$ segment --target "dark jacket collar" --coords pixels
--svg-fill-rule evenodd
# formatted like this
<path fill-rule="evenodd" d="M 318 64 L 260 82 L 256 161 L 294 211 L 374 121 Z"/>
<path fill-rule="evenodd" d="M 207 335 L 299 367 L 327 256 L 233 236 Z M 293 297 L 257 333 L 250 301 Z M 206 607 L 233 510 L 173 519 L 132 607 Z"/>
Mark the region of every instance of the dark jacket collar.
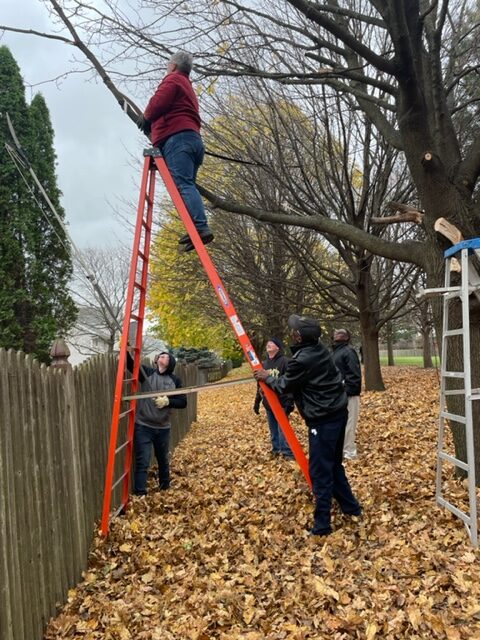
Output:
<path fill-rule="evenodd" d="M 318 340 L 309 340 L 311 341 L 307 341 L 300 343 L 302 344 L 291 345 L 290 347 L 292 354 L 294 354 L 305 347 L 318 346 L 319 343 Z"/>

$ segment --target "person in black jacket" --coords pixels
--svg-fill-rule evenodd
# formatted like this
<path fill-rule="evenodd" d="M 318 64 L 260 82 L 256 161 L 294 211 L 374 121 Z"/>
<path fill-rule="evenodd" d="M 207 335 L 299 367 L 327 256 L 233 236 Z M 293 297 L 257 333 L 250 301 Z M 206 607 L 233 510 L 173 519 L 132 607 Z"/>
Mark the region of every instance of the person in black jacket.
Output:
<path fill-rule="evenodd" d="M 158 473 L 159 489 L 164 490 L 170 488 L 169 447 L 171 426 L 170 421 L 171 409 L 184 409 L 187 405 L 186 394 L 181 394 L 169 397 L 161 395 L 162 391 L 168 391 L 183 387 L 181 380 L 173 374 L 176 364 L 175 357 L 167 352 L 161 352 L 155 359 L 155 367 L 142 366 L 139 373 L 139 378 L 141 385 L 141 391 L 147 392 L 158 391 L 159 395 L 154 398 L 147 398 L 138 400 L 136 406 L 134 437 L 135 462 L 134 471 L 134 494 L 139 495 L 147 495 L 147 477 L 150 464 L 152 444 L 158 465 Z M 127 351 L 127 367 L 131 372 L 134 365 L 132 356 Z"/>
<path fill-rule="evenodd" d="M 260 404 L 262 403 L 265 409 L 270 432 L 272 448 L 272 454 L 276 456 L 280 455 L 289 459 L 293 459 L 293 454 L 275 416 L 261 390 L 258 384 L 253 409 L 258 416 L 260 412 Z M 282 375 L 285 371 L 289 359 L 285 356 L 282 342 L 277 337 L 272 337 L 267 342 L 266 346 L 267 358 L 263 361 L 262 365 L 264 369 L 274 376 Z M 279 397 L 281 403 L 284 410 L 287 415 L 293 410 L 294 407 L 292 394 L 286 394 Z"/>
<path fill-rule="evenodd" d="M 333 359 L 335 364 L 340 371 L 343 377 L 345 388 L 348 398 L 348 419 L 346 427 L 343 451 L 344 459 L 355 459 L 357 456 L 356 439 L 356 430 L 360 407 L 360 399 L 362 379 L 361 378 L 361 368 L 359 358 L 356 351 L 350 344 L 350 332 L 346 329 L 341 328 L 334 331 L 333 340 Z"/>
<path fill-rule="evenodd" d="M 343 442 L 347 417 L 347 397 L 343 385 L 342 376 L 334 364 L 331 355 L 325 346 L 319 342 L 321 331 L 317 321 L 303 316 L 291 315 L 288 321 L 291 332 L 293 357 L 289 361 L 284 374 L 278 377 L 273 377 L 264 369 L 254 371 L 254 377 L 258 380 L 262 380 L 279 394 L 293 393 L 295 403 L 308 428 L 309 436 L 309 470 L 316 502 L 314 514 L 314 524 L 310 534 L 317 535 L 328 535 L 332 532 L 331 521 L 331 510 L 332 496 L 336 500 L 345 515 L 361 516 L 361 506 L 353 494 L 342 463 Z"/>

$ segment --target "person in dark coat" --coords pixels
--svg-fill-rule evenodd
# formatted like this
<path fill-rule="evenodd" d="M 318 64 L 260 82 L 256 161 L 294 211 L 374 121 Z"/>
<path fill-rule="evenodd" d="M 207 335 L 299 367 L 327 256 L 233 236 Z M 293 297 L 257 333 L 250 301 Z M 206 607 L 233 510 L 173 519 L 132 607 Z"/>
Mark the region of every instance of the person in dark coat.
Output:
<path fill-rule="evenodd" d="M 275 416 L 261 390 L 258 384 L 253 410 L 258 416 L 260 412 L 260 406 L 262 403 L 265 409 L 270 432 L 272 450 L 272 454 L 276 456 L 280 455 L 288 459 L 293 459 L 294 457 L 281 428 Z M 282 342 L 277 337 L 272 337 L 267 342 L 266 346 L 267 358 L 263 361 L 262 365 L 264 369 L 269 371 L 271 375 L 275 376 L 282 375 L 285 371 L 288 361 L 287 355 L 285 356 Z M 289 394 L 285 394 L 279 397 L 280 402 L 287 416 L 294 408 L 293 397 Z"/>
<path fill-rule="evenodd" d="M 332 350 L 333 348 L 333 359 L 335 364 L 340 371 L 343 377 L 345 388 L 348 398 L 348 419 L 346 427 L 343 452 L 344 459 L 354 459 L 357 457 L 356 436 L 356 430 L 359 416 L 361 387 L 362 382 L 360 361 L 356 351 L 350 344 L 350 332 L 344 328 L 334 330 Z"/>
<path fill-rule="evenodd" d="M 344 389 L 342 376 L 334 364 L 332 357 L 327 348 L 319 341 L 321 330 L 318 321 L 303 316 L 291 315 L 288 321 L 293 343 L 291 349 L 294 356 L 289 360 L 284 375 L 274 377 L 264 369 L 255 370 L 254 377 L 258 380 L 262 380 L 279 394 L 292 393 L 297 407 L 308 428 L 309 438 L 309 470 L 316 502 L 314 514 L 314 523 L 310 534 L 322 536 L 328 535 L 332 532 L 331 521 L 332 496 L 336 500 L 343 514 L 361 516 L 361 506 L 351 490 L 342 462 L 343 442 L 348 415 L 347 408 L 348 399 Z"/>
<path fill-rule="evenodd" d="M 158 480 L 160 490 L 167 490 L 170 486 L 169 447 L 171 426 L 170 421 L 172 409 L 181 409 L 187 406 L 186 394 L 171 396 L 161 395 L 162 391 L 168 391 L 183 387 L 181 380 L 173 374 L 176 364 L 175 357 L 167 352 L 161 352 L 156 358 L 155 367 L 142 366 L 139 373 L 139 378 L 141 385 L 141 391 L 147 392 L 158 391 L 159 395 L 154 398 L 137 399 L 134 432 L 134 494 L 139 495 L 147 495 L 147 477 L 150 464 L 152 445 L 158 465 Z M 127 368 L 132 372 L 134 362 L 132 356 L 127 351 Z"/>

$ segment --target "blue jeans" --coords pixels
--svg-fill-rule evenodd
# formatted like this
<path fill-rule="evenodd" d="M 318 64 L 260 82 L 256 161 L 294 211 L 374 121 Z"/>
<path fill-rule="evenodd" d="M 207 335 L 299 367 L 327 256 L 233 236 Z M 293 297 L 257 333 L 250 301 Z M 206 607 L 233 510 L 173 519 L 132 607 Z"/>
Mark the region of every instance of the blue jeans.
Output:
<path fill-rule="evenodd" d="M 267 419 L 269 427 L 273 453 L 279 453 L 288 457 L 293 457 L 293 454 L 279 424 L 274 414 L 270 409 L 266 409 Z"/>
<path fill-rule="evenodd" d="M 330 522 L 332 497 L 337 501 L 342 512 L 351 515 L 360 515 L 361 508 L 350 487 L 342 462 L 345 429 L 348 417 L 348 409 L 338 412 L 331 417 L 326 417 L 308 425 L 309 431 L 309 470 L 316 502 L 313 533 L 320 534 L 327 534 L 332 531 Z"/>
<path fill-rule="evenodd" d="M 141 425 L 136 423 L 134 431 L 134 447 L 135 457 L 134 480 L 134 493 L 138 495 L 145 495 L 147 492 L 147 477 L 151 458 L 152 444 L 158 465 L 158 477 L 160 489 L 168 489 L 170 484 L 169 461 L 169 451 L 170 429 L 156 429 Z"/>
<path fill-rule="evenodd" d="M 192 129 L 174 134 L 167 139 L 161 150 L 166 163 L 193 221 L 199 233 L 208 230 L 208 226 L 203 201 L 195 183 L 198 169 L 203 161 L 205 151 L 201 136 Z"/>

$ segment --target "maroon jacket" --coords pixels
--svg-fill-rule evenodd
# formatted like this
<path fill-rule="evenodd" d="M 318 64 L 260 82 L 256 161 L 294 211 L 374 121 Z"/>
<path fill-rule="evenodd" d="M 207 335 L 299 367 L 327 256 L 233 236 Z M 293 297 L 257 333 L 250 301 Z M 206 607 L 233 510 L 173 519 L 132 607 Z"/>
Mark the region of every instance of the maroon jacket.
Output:
<path fill-rule="evenodd" d="M 148 104 L 144 114 L 145 119 L 151 123 L 151 139 L 154 146 L 160 146 L 170 135 L 186 130 L 200 132 L 201 122 L 199 111 L 198 101 L 190 80 L 186 74 L 178 71 L 174 71 L 164 77 Z"/>

